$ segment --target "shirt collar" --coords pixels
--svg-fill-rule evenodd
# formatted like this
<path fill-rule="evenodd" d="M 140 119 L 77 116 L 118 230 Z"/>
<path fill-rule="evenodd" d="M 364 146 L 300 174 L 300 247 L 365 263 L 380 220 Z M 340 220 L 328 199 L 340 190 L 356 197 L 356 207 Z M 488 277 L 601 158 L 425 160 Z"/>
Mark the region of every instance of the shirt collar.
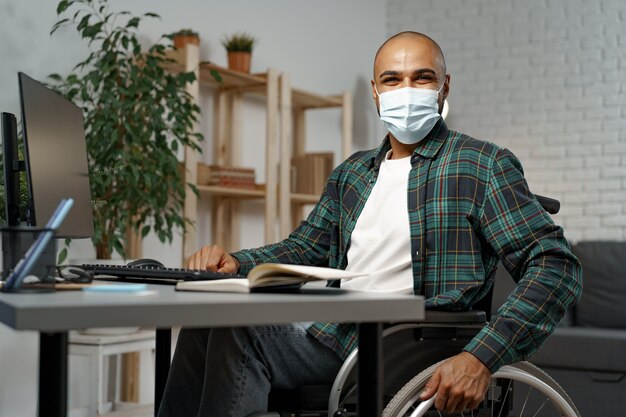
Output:
<path fill-rule="evenodd" d="M 420 142 L 413 152 L 414 156 L 416 154 L 429 159 L 434 159 L 448 137 L 449 130 L 441 117 L 437 123 L 424 139 Z M 370 166 L 378 170 L 387 153 L 391 148 L 389 136 L 387 135 L 372 157 Z"/>

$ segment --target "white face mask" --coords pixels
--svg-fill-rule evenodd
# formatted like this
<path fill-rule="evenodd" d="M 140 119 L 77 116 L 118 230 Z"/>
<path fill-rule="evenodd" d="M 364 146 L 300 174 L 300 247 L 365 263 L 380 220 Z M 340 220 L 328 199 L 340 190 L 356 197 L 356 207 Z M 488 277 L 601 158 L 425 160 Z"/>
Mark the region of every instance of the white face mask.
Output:
<path fill-rule="evenodd" d="M 444 85 L 438 90 L 423 89 L 407 87 L 384 92 L 380 94 L 376 91 L 379 97 L 380 119 L 390 133 L 403 144 L 415 144 L 419 142 L 429 133 L 440 118 L 438 100 L 438 96 Z"/>

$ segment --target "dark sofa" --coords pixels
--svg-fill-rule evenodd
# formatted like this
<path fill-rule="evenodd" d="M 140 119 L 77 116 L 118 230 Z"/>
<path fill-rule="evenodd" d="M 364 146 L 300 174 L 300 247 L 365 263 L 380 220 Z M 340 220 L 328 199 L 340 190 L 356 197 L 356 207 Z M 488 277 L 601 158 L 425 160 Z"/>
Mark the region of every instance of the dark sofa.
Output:
<path fill-rule="evenodd" d="M 571 247 L 583 266 L 583 295 L 580 303 L 568 313 L 555 331 L 530 361 L 549 373 L 568 393 L 575 403 L 583 417 L 604 416 L 626 416 L 626 242 L 598 241 L 583 241 Z M 507 293 L 513 289 L 514 284 L 504 269 L 500 266 L 496 279 L 494 306 L 500 305 Z"/>

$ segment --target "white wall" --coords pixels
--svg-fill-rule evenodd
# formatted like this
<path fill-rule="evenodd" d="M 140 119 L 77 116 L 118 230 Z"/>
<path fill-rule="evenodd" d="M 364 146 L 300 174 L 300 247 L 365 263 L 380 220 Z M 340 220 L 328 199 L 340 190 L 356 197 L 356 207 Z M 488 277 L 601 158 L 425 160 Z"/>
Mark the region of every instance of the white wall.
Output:
<path fill-rule="evenodd" d="M 355 149 L 374 147 L 382 134 L 368 90 L 373 54 L 385 36 L 385 2 L 373 0 L 323 0 L 314 2 L 279 0 L 268 1 L 236 0 L 225 2 L 209 2 L 197 0 L 181 0 L 174 2 L 139 0 L 131 2 L 112 0 L 110 4 L 117 9 L 140 13 L 151 11 L 161 15 L 161 21 L 147 22 L 141 29 L 142 39 L 147 42 L 157 39 L 161 34 L 189 27 L 199 32 L 201 37 L 201 59 L 224 65 L 227 60 L 219 39 L 224 35 L 245 29 L 260 40 L 253 56 L 252 72 L 260 72 L 270 67 L 289 72 L 294 86 L 322 93 L 336 94 L 348 88 L 354 95 Z M 0 0 L 0 57 L 0 110 L 19 113 L 16 73 L 19 69 L 40 80 L 52 72 L 67 73 L 87 52 L 72 30 L 61 30 L 50 39 L 49 32 L 55 21 L 56 2 L 49 0 Z M 15 333 L 0 325 L 0 416 L 31 416 L 35 414 L 37 350 L 35 334 Z M 247 146 L 242 163 L 257 168 L 259 180 L 264 178 L 263 158 L 256 156 L 263 154 L 264 129 L 264 110 L 259 104 L 249 103 L 244 108 L 246 122 L 243 127 L 243 139 Z M 312 150 L 340 150 L 340 119 L 338 111 L 328 110 L 307 117 L 307 147 Z M 243 229 L 246 233 L 242 242 L 245 247 L 262 243 L 261 206 L 253 204 L 244 207 Z M 167 265 L 178 265 L 180 261 L 180 238 L 170 247 L 151 237 L 144 242 L 144 256 L 163 260 Z M 88 242 L 73 243 L 72 257 L 92 256 L 93 252 Z M 208 225 L 201 221 L 199 242 L 208 243 Z M 210 134 L 210 117 L 203 120 L 204 134 Z M 210 111 L 210 99 L 208 93 L 205 99 L 206 109 Z"/>
<path fill-rule="evenodd" d="M 434 0 L 388 0 L 387 29 L 389 35 L 406 29 L 425 32 L 439 42 L 446 56 L 451 82 L 449 126 L 453 128 L 511 149 L 522 161 L 532 191 L 561 199 L 562 211 L 555 219 L 564 226 L 567 238 L 576 241 L 583 239 L 626 239 L 626 31 L 626 2 L 619 0 L 588 1 L 584 0 L 450 0 L 445 2 Z"/>

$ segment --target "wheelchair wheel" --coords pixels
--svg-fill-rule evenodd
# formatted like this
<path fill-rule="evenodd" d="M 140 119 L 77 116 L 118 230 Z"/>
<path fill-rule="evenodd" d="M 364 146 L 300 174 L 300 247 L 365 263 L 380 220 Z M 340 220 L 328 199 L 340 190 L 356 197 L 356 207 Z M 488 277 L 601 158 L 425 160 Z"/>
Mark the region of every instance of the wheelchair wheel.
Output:
<path fill-rule="evenodd" d="M 477 410 L 468 411 L 454 415 L 461 416 L 530 417 L 550 417 L 554 416 L 575 417 L 581 416 L 572 401 L 563 389 L 547 373 L 527 362 L 520 362 L 512 365 L 504 366 L 492 376 L 492 382 L 487 392 L 486 399 Z M 399 391 L 389 403 L 383 412 L 383 417 L 403 417 L 444 416 L 434 408 L 434 398 L 422 402 L 419 397 L 426 384 L 436 369 L 443 361 L 441 361 L 418 374 Z"/>

